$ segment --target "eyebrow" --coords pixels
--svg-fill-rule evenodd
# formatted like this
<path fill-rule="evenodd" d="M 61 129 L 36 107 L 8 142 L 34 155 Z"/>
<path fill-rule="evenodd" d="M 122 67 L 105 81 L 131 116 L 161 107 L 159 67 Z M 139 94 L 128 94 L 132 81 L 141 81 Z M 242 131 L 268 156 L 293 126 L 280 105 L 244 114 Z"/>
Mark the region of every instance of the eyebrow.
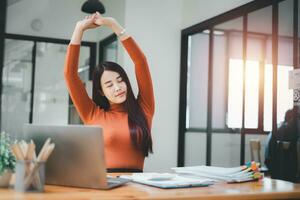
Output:
<path fill-rule="evenodd" d="M 113 82 L 110 80 L 105 82 L 103 83 L 106 84 Z M 117 79 L 121 78 L 120 74 L 118 77 L 115 78 Z"/>

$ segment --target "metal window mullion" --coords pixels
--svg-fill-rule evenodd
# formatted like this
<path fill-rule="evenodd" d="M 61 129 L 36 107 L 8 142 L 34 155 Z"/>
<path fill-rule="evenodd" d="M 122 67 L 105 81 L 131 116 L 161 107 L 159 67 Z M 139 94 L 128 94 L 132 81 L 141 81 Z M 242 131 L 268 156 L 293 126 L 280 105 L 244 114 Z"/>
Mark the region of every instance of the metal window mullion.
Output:
<path fill-rule="evenodd" d="M 298 50 L 299 52 L 298 45 L 298 0 L 294 0 L 294 6 L 293 23 L 293 54 L 293 65 L 295 69 L 299 68 L 298 57 Z"/>
<path fill-rule="evenodd" d="M 247 14 L 243 16 L 243 82 L 242 107 L 242 119 L 241 136 L 241 140 L 240 159 L 240 164 L 243 165 L 245 161 L 245 97 L 246 79 L 246 68 L 247 50 L 247 25 L 248 23 Z"/>
<path fill-rule="evenodd" d="M 259 119 L 258 125 L 259 133 L 263 133 L 264 131 L 264 100 L 265 90 L 264 86 L 265 80 L 265 66 L 267 43 L 267 37 L 265 37 L 262 42 L 263 42 L 262 47 L 262 58 L 260 62 L 260 66 L 259 82 L 260 80 L 259 89 L 259 113 L 258 121 Z"/>
<path fill-rule="evenodd" d="M 97 43 L 94 43 L 89 46 L 90 48 L 90 54 L 89 69 L 89 80 L 92 80 L 93 78 L 93 72 L 96 65 L 97 51 Z"/>
<path fill-rule="evenodd" d="M 0 75 L 1 79 L 0 86 L 0 128 L 1 130 L 1 125 L 2 117 L 1 119 L 2 111 L 2 86 L 3 88 L 2 81 L 2 76 L 4 65 L 4 55 L 5 43 L 5 39 L 4 34 L 5 36 L 6 22 L 7 4 L 7 0 L 0 0 Z"/>
<path fill-rule="evenodd" d="M 179 107 L 178 138 L 178 143 L 177 162 L 177 166 L 180 167 L 184 166 L 184 162 L 185 156 L 184 158 L 185 147 L 185 143 L 186 123 L 186 115 L 187 95 L 187 73 L 188 53 L 188 35 L 182 33 L 181 36 L 181 59 L 180 63 L 181 67 L 180 74 L 180 90 L 179 103 Z"/>
<path fill-rule="evenodd" d="M 272 128 L 273 134 L 276 134 L 277 132 L 277 82 L 278 62 L 278 3 L 274 3 L 272 6 L 272 54 L 273 74 L 273 92 L 272 117 Z"/>
<path fill-rule="evenodd" d="M 207 100 L 207 128 L 207 135 L 206 154 L 206 165 L 211 165 L 211 157 L 212 137 L 212 107 L 213 79 L 213 46 L 214 42 L 213 33 L 213 28 L 210 29 L 209 40 L 209 46 L 208 65 L 208 81 Z"/>
<path fill-rule="evenodd" d="M 30 96 L 31 94 L 30 103 L 29 120 L 29 123 L 33 123 L 33 119 L 34 103 L 34 89 L 35 83 L 36 61 L 36 56 L 37 42 L 34 42 L 34 44 L 32 50 L 32 61 L 31 59 L 32 64 L 31 79 L 31 91 Z"/>
<path fill-rule="evenodd" d="M 227 124 L 228 118 L 228 107 L 229 89 L 229 61 L 230 57 L 229 53 L 230 47 L 230 40 L 231 42 L 230 36 L 230 32 L 225 32 L 226 36 L 226 53 L 225 70 L 225 85 L 224 83 L 225 90 L 224 94 L 225 104 L 225 111 L 226 109 L 225 117 L 224 128 L 228 128 Z"/>

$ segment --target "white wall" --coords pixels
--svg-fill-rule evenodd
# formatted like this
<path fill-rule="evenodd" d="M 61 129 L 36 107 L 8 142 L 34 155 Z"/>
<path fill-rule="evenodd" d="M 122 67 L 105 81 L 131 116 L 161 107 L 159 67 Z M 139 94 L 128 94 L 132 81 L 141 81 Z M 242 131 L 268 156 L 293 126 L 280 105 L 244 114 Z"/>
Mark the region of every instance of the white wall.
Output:
<path fill-rule="evenodd" d="M 213 17 L 235 8 L 252 1 L 253 0 L 228 0 L 224 1 L 216 0 L 183 0 L 183 6 L 182 19 L 183 19 L 181 28 L 186 28 L 193 25 Z"/>
<path fill-rule="evenodd" d="M 251 0 L 229 0 L 225 1 L 213 0 L 206 1 L 204 0 L 132 0 L 102 0 L 107 9 L 107 14 L 111 15 L 121 22 L 133 36 L 143 50 L 147 57 L 152 75 L 155 93 L 156 105 L 156 112 L 154 117 L 152 130 L 154 141 L 154 154 L 147 159 L 145 165 L 145 171 L 167 171 L 177 164 L 179 93 L 180 61 L 180 35 L 181 29 L 195 24 L 215 16 L 246 3 Z M 37 0 L 24 0 L 8 8 L 8 15 L 7 32 L 12 33 L 50 37 L 69 39 L 76 21 L 85 15 L 80 11 L 80 7 L 84 0 L 68 0 L 53 1 L 47 0 L 40 0 L 37 4 Z M 132 80 L 134 80 L 134 73 L 132 63 L 127 55 L 123 55 L 123 49 L 119 54 L 119 61 L 126 69 Z M 88 31 L 84 40 L 97 41 L 111 33 L 107 30 L 99 30 Z M 30 21 L 35 18 L 40 18 L 43 23 L 43 28 L 38 33 L 30 29 Z"/>
<path fill-rule="evenodd" d="M 22 0 L 8 7 L 7 14 L 7 19 L 6 32 L 26 35 L 30 35 L 55 38 L 70 39 L 74 27 L 77 21 L 82 19 L 88 14 L 81 12 L 81 6 L 85 0 L 46 0 Z M 107 12 L 113 16 L 122 23 L 124 23 L 124 8 L 125 0 L 120 0 L 117 4 L 112 1 L 106 0 L 102 0 L 105 6 Z M 112 33 L 106 28 L 100 29 L 90 30 L 86 32 L 83 39 L 87 41 L 98 41 Z M 40 31 L 34 31 L 31 27 L 31 21 L 38 18 L 42 23 L 42 27 Z"/>
<path fill-rule="evenodd" d="M 171 166 L 176 166 L 177 160 L 178 117 L 179 83 L 180 42 L 180 32 L 182 4 L 182 0 L 153 0 L 149 1 L 143 0 L 126 0 L 125 23 L 127 30 L 130 32 L 143 50 L 148 60 L 153 80 L 156 104 L 155 116 L 154 117 L 152 131 L 154 142 L 154 154 L 147 159 L 145 165 L 145 171 L 164 171 L 169 170 Z M 134 75 L 132 63 L 126 55 L 124 65 L 131 76 Z"/>

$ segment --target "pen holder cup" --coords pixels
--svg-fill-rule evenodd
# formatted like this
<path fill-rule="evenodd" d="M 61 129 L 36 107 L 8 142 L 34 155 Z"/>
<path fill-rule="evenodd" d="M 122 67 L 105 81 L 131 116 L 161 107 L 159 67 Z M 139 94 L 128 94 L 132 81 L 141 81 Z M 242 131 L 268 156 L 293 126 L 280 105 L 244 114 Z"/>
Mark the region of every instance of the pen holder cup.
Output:
<path fill-rule="evenodd" d="M 45 162 L 25 161 L 17 161 L 16 166 L 16 173 L 15 190 L 21 192 L 42 192 L 44 191 L 45 177 Z"/>

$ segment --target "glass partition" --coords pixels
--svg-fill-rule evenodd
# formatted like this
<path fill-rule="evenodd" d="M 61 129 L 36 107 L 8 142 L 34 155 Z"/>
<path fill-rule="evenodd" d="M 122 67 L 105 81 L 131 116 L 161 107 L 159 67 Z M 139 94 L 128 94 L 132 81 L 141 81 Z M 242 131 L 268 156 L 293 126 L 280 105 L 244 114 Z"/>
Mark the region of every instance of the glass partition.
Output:
<path fill-rule="evenodd" d="M 179 155 L 178 164 L 182 165 L 184 157 L 192 158 L 197 154 L 199 158 L 197 162 L 205 155 L 198 151 L 206 146 L 206 164 L 230 166 L 242 164 L 250 159 L 249 140 L 258 137 L 264 142 L 268 133 L 272 131 L 273 123 L 277 121 L 277 127 L 282 123 L 286 111 L 293 107 L 293 91 L 288 88 L 288 73 L 293 70 L 295 59 L 299 63 L 299 54 L 294 59 L 294 23 L 294 5 L 298 1 L 290 0 L 283 0 L 263 4 L 259 1 L 254 1 L 233 10 L 194 25 L 183 30 L 181 40 L 182 59 L 181 71 L 186 74 L 181 75 L 179 119 Z M 206 145 L 202 144 L 199 137 L 194 136 L 200 133 L 206 133 Z M 201 146 L 196 153 L 190 151 L 198 142 Z M 277 109 L 274 105 L 273 98 L 277 101 Z M 192 152 L 190 156 L 181 150 Z M 211 69 L 213 81 L 209 80 Z M 300 23 L 300 18 L 298 13 L 298 24 Z M 298 25 L 298 36 L 300 34 L 300 29 Z M 298 2 L 298 12 L 300 11 L 300 6 Z M 298 41 L 298 48 L 300 48 L 300 42 Z M 272 80 L 277 77 L 277 82 Z"/>
<path fill-rule="evenodd" d="M 24 123 L 46 124 L 81 124 L 82 122 L 69 96 L 64 78 L 64 66 L 67 47 L 67 42 L 63 44 L 59 43 L 29 41 L 25 36 L 24 40 L 10 39 L 5 39 L 5 55 L 2 79 L 2 84 L 1 127 L 1 131 L 6 131 L 14 138 L 22 138 L 23 126 Z M 92 49 L 91 46 L 82 45 L 80 50 L 79 67 L 78 72 L 81 79 L 87 89 L 88 94 L 92 97 L 92 81 L 89 80 L 90 64 L 92 60 L 91 55 L 96 55 L 91 53 Z"/>
<path fill-rule="evenodd" d="M 242 35 L 243 21 L 242 17 L 240 17 L 221 24 L 219 24 L 214 27 L 213 41 L 213 80 L 212 89 L 213 93 L 212 102 L 212 133 L 211 156 L 211 165 L 216 166 L 234 166 L 239 164 L 240 152 L 240 134 L 232 134 L 228 133 L 228 128 L 241 128 L 242 112 L 242 90 L 243 82 L 242 78 L 243 66 L 243 44 Z"/>
<path fill-rule="evenodd" d="M 33 123 L 44 124 L 68 124 L 68 95 L 65 84 L 63 74 L 65 54 L 66 54 L 66 45 L 55 44 L 49 43 L 43 43 L 37 42 L 36 67 L 35 74 L 34 95 L 33 118 Z"/>
<path fill-rule="evenodd" d="M 186 120 L 186 128 L 206 128 L 207 124 L 207 102 L 208 80 L 208 56 L 209 34 L 203 32 L 188 37 L 188 53 L 187 86 L 187 91 Z"/>
<path fill-rule="evenodd" d="M 104 47 L 104 52 L 102 53 L 104 53 L 103 57 L 104 57 L 103 59 L 108 61 L 117 62 L 117 52 L 118 44 L 117 40 L 113 41 L 111 43 Z"/>
<path fill-rule="evenodd" d="M 9 39 L 5 39 L 5 51 L 4 64 L 2 78 L 2 86 L 1 125 L 1 131 L 9 132 L 13 139 L 22 138 L 22 128 L 24 123 L 29 123 L 30 119 L 31 112 L 30 108 L 31 100 L 32 69 L 33 69 L 32 60 L 32 54 L 34 42 Z"/>
<path fill-rule="evenodd" d="M 248 14 L 248 24 L 247 47 L 247 60 L 246 71 L 247 69 L 246 77 L 245 122 L 245 127 L 255 129 L 254 133 L 258 133 L 262 131 L 262 127 L 269 123 L 272 127 L 272 120 L 270 120 L 270 116 L 272 116 L 272 103 L 267 101 L 272 100 L 272 80 L 272 72 L 268 71 L 268 64 L 272 63 L 272 6 L 271 6 L 252 12 Z"/>
<path fill-rule="evenodd" d="M 207 140 L 205 132 L 188 132 L 187 131 L 186 136 L 185 147 L 186 145 L 185 154 L 185 158 L 184 162 L 186 166 L 205 165 L 206 163 L 206 140 Z"/>
<path fill-rule="evenodd" d="M 220 34 L 214 34 L 213 71 L 213 113 L 212 122 L 213 128 L 240 128 L 242 120 L 242 101 L 243 81 L 242 77 L 243 71 L 243 36 L 242 32 L 243 22 L 242 17 L 240 17 L 215 26 L 214 29 Z"/>
<path fill-rule="evenodd" d="M 99 42 L 99 62 L 100 64 L 105 61 L 117 62 L 118 58 L 118 43 L 117 36 L 114 34 L 111 35 L 104 39 Z"/>

